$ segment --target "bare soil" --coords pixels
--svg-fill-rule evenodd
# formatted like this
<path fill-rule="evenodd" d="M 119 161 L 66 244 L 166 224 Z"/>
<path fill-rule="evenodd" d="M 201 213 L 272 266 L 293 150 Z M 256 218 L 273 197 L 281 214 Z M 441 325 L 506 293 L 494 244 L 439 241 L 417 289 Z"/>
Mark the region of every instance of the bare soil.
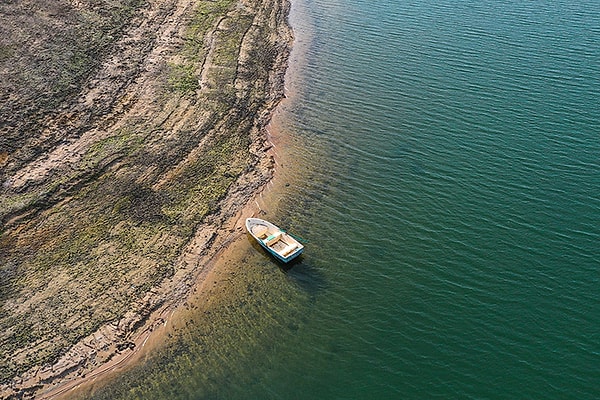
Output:
<path fill-rule="evenodd" d="M 292 38 L 287 22 L 288 4 L 286 0 L 8 0 L 0 5 L 0 172 L 0 398 L 36 398 L 52 389 L 122 360 L 172 308 L 185 299 L 191 285 L 204 275 L 209 259 L 237 233 L 226 224 L 272 176 L 273 168 L 264 130 L 283 93 L 283 79 Z"/>

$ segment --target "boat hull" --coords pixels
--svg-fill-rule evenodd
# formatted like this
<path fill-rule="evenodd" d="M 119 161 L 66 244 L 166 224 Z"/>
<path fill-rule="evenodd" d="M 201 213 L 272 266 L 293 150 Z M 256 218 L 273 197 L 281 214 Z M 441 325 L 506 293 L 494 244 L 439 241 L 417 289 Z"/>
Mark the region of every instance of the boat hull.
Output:
<path fill-rule="evenodd" d="M 267 221 L 257 218 L 248 218 L 246 221 L 246 228 L 249 233 L 266 251 L 278 260 L 284 263 L 288 263 L 303 253 L 304 247 L 300 242 L 284 231 L 275 225 Z"/>

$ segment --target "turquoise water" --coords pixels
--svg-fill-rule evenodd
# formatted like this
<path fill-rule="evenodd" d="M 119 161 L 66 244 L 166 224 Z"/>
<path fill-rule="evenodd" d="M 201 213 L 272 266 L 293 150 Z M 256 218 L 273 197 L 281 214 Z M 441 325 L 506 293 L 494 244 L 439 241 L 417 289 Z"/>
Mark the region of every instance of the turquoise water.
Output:
<path fill-rule="evenodd" d="M 516 399 L 600 399 L 600 4 L 596 1 L 565 2 L 429 1 L 378 2 L 363 0 L 293 0 L 292 22 L 298 39 L 287 84 L 294 96 L 282 108 L 284 128 L 290 133 L 289 151 L 300 174 L 268 216 L 310 241 L 300 262 L 286 273 L 249 241 L 239 273 L 232 278 L 231 301 L 210 315 L 195 315 L 165 349 L 96 395 L 100 398 L 258 399 L 426 399 L 437 398 Z"/>

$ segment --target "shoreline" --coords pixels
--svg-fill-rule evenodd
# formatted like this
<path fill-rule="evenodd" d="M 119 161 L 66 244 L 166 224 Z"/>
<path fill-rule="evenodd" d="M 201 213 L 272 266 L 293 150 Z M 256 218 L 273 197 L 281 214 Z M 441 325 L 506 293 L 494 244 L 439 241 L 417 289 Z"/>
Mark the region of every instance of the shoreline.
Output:
<path fill-rule="evenodd" d="M 268 180 L 254 196 L 254 197 L 239 210 L 235 216 L 229 218 L 222 227 L 230 233 L 204 250 L 205 254 L 199 264 L 204 266 L 196 278 L 186 284 L 188 290 L 183 293 L 181 298 L 165 305 L 147 317 L 146 321 L 138 332 L 133 332 L 129 341 L 135 345 L 119 352 L 107 362 L 82 376 L 78 370 L 72 370 L 79 376 L 70 379 L 66 376 L 64 381 L 52 382 L 58 386 L 36 396 L 35 399 L 66 399 L 74 392 L 85 391 L 96 385 L 104 386 L 103 380 L 109 381 L 118 373 L 134 367 L 145 356 L 154 350 L 161 347 L 164 337 L 169 334 L 180 314 L 188 310 L 187 305 L 191 298 L 198 296 L 203 292 L 204 287 L 218 271 L 221 259 L 226 256 L 231 249 L 231 245 L 237 243 L 245 234 L 243 223 L 244 219 L 260 212 L 260 208 L 256 209 L 255 201 L 268 189 L 273 180 Z"/>
<path fill-rule="evenodd" d="M 270 99 L 255 120 L 255 126 L 250 129 L 251 141 L 251 152 L 259 159 L 252 168 L 240 175 L 224 197 L 219 202 L 218 213 L 209 214 L 180 254 L 176 264 L 181 267 L 174 277 L 166 280 L 158 287 L 153 288 L 119 320 L 105 325 L 73 346 L 51 366 L 34 368 L 8 384 L 0 386 L 0 397 L 5 398 L 17 397 L 46 399 L 67 397 L 74 390 L 101 382 L 119 371 L 130 367 L 151 349 L 160 346 L 160 340 L 174 316 L 197 290 L 202 290 L 203 285 L 211 275 L 223 253 L 227 252 L 229 245 L 244 235 L 242 218 L 255 207 L 254 203 L 273 182 L 276 155 L 267 130 L 276 109 L 284 97 L 284 78 L 288 65 L 293 36 L 288 21 L 290 1 L 282 0 L 285 12 L 278 15 L 279 30 L 277 36 L 286 43 L 277 57 L 279 61 L 270 72 L 270 86 L 267 95 Z M 102 355 L 98 350 L 99 346 L 107 349 Z M 103 358 L 107 361 L 93 364 Z"/>
<path fill-rule="evenodd" d="M 43 394 L 39 399 L 68 399 L 73 395 L 77 398 L 85 398 L 87 393 L 96 389 L 101 389 L 114 379 L 118 379 L 118 374 L 125 372 L 135 367 L 147 357 L 163 347 L 165 338 L 176 332 L 184 323 L 187 313 L 193 308 L 195 312 L 211 309 L 208 303 L 212 301 L 212 291 L 211 282 L 219 280 L 219 276 L 231 272 L 227 268 L 236 257 L 236 247 L 243 246 L 247 236 L 244 222 L 246 218 L 256 216 L 263 212 L 264 196 L 268 197 L 272 192 L 277 190 L 279 183 L 274 175 L 254 195 L 251 199 L 238 210 L 236 214 L 228 219 L 223 226 L 223 230 L 230 232 L 212 246 L 205 256 L 206 262 L 201 261 L 204 267 L 194 281 L 190 283 L 187 291 L 184 296 L 175 303 L 169 304 L 148 318 L 148 327 L 141 330 L 139 336 L 134 339 L 135 347 L 127 350 L 100 368 L 81 378 L 66 382 L 63 386 Z M 278 157 L 276 153 L 269 150 L 271 156 Z"/>
<path fill-rule="evenodd" d="M 98 368 L 81 377 L 66 381 L 35 398 L 40 400 L 67 399 L 72 393 L 79 397 L 96 386 L 102 387 L 107 384 L 119 373 L 135 367 L 146 356 L 163 345 L 164 338 L 177 328 L 193 304 L 199 313 L 203 308 L 202 303 L 210 301 L 210 290 L 207 286 L 216 276 L 230 272 L 226 268 L 231 256 L 247 235 L 245 228 L 245 219 L 261 214 L 270 203 L 268 197 L 282 188 L 284 184 L 279 175 L 273 174 L 252 196 L 249 201 L 241 205 L 234 215 L 229 217 L 222 226 L 222 230 L 229 233 L 212 244 L 197 264 L 204 266 L 194 281 L 190 282 L 183 297 L 162 307 L 150 315 L 137 337 L 131 338 L 135 346 L 123 352 Z M 274 165 L 280 165 L 284 159 L 276 150 L 279 144 L 280 128 L 271 120 L 264 131 L 268 149 L 265 156 L 272 160 Z M 275 168 L 270 168 L 275 172 Z"/>

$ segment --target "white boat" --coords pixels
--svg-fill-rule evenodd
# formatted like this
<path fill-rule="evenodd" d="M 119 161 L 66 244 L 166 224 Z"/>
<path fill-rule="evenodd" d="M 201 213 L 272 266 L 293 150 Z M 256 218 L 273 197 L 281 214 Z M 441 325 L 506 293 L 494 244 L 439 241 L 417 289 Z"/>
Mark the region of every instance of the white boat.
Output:
<path fill-rule="evenodd" d="M 267 221 L 257 218 L 248 218 L 246 221 L 246 227 L 249 233 L 257 240 L 259 244 L 280 261 L 287 263 L 301 254 L 305 247 L 296 239 L 275 225 Z"/>

